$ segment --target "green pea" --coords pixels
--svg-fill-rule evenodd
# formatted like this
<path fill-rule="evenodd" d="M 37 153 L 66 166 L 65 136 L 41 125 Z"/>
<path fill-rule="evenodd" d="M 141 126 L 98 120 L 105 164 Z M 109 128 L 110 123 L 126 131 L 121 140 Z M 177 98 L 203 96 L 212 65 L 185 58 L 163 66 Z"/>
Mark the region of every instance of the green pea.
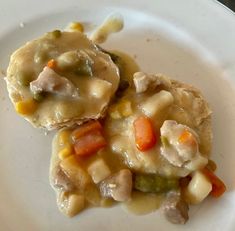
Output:
<path fill-rule="evenodd" d="M 171 189 L 175 189 L 179 187 L 179 181 L 176 179 L 168 179 L 167 184 L 168 188 Z"/>
<path fill-rule="evenodd" d="M 141 174 L 135 176 L 134 187 L 136 189 L 143 192 L 156 193 L 161 193 L 166 192 L 170 190 L 178 188 L 178 179 L 171 178 L 167 178 L 157 175 L 152 174 L 146 175 Z"/>
<path fill-rule="evenodd" d="M 154 192 L 155 190 L 155 179 L 152 177 L 147 177 L 143 175 L 137 175 L 135 178 L 134 186 L 135 188 L 136 189 L 143 192 Z"/>
<path fill-rule="evenodd" d="M 159 176 L 155 176 L 154 183 L 155 184 L 154 187 L 155 192 L 161 192 L 166 190 L 167 186 L 168 186 L 167 181 L 165 178 Z"/>
<path fill-rule="evenodd" d="M 49 37 L 53 39 L 55 39 L 60 38 L 62 34 L 60 30 L 55 30 L 53 31 L 48 33 Z"/>
<path fill-rule="evenodd" d="M 22 86 L 29 86 L 29 85 L 32 80 L 32 75 L 30 73 L 24 72 L 19 72 L 17 75 L 17 82 Z"/>
<path fill-rule="evenodd" d="M 33 95 L 33 99 L 39 102 L 41 102 L 45 97 L 45 93 L 43 92 L 37 92 L 39 93 L 34 93 Z"/>
<path fill-rule="evenodd" d="M 82 61 L 82 59 L 76 67 L 74 67 L 74 72 L 76 75 L 85 76 L 92 76 L 92 69 L 91 64 L 87 61 Z"/>

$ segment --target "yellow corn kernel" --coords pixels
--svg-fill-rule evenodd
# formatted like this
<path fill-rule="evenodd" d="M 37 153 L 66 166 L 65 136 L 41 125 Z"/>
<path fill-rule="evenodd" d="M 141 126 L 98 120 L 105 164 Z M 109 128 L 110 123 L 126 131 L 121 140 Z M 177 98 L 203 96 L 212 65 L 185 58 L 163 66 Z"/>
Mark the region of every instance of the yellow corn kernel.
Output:
<path fill-rule="evenodd" d="M 28 99 L 28 100 L 19 101 L 15 103 L 15 109 L 17 113 L 24 115 L 28 115 L 33 114 L 36 110 L 38 105 L 36 101 L 32 99 Z"/>
<path fill-rule="evenodd" d="M 132 113 L 131 102 L 128 100 L 121 100 L 119 103 L 110 107 L 109 112 L 110 117 L 114 119 L 119 119 L 121 118 L 130 116 Z"/>
<path fill-rule="evenodd" d="M 116 105 L 112 106 L 109 108 L 109 114 L 112 119 L 120 119 L 122 116 L 121 115 L 117 109 Z"/>
<path fill-rule="evenodd" d="M 84 26 L 79 22 L 73 22 L 69 25 L 69 29 L 71 29 L 73 31 L 79 31 L 83 33 L 84 31 Z"/>
<path fill-rule="evenodd" d="M 59 145 L 65 145 L 70 143 L 70 139 L 71 131 L 69 130 L 63 130 L 59 133 L 58 142 L 59 140 Z"/>
<path fill-rule="evenodd" d="M 68 201 L 68 205 L 66 209 L 66 213 L 69 217 L 73 217 L 74 216 L 80 212 L 85 208 L 85 199 L 84 195 L 72 194 L 70 196 L 69 194 Z"/>
<path fill-rule="evenodd" d="M 119 109 L 120 113 L 125 117 L 127 117 L 131 115 L 132 113 L 131 102 L 127 100 L 123 100 L 120 102 Z"/>
<path fill-rule="evenodd" d="M 65 147 L 61 150 L 59 151 L 58 155 L 60 159 L 61 160 L 62 160 L 73 154 L 73 150 L 72 145 L 66 145 L 66 147 Z"/>

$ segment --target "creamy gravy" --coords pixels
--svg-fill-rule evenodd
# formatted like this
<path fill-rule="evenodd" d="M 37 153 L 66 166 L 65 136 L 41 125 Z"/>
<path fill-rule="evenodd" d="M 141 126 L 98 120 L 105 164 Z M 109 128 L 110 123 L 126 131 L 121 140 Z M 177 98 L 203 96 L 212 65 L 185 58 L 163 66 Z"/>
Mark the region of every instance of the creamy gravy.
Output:
<path fill-rule="evenodd" d="M 121 15 L 116 13 L 117 14 L 113 14 L 107 17 L 105 20 L 96 30 L 91 36 L 91 40 L 95 43 L 100 44 L 105 42 L 110 34 L 118 32 L 123 29 L 124 23 L 123 19 Z"/>
<path fill-rule="evenodd" d="M 137 215 L 144 215 L 153 212 L 159 208 L 164 198 L 164 195 L 160 194 L 156 194 L 144 193 L 136 191 L 133 191 L 132 195 L 130 200 L 124 203 L 123 204 L 123 208 L 129 212 L 130 212 Z"/>
<path fill-rule="evenodd" d="M 133 191 L 131 199 L 123 204 L 123 208 L 128 211 L 132 213 L 140 215 L 149 213 L 154 211 L 159 208 L 160 204 L 164 197 L 160 194 L 149 194 Z M 121 155 L 113 152 L 112 147 L 107 146 L 107 148 L 100 150 L 97 154 L 87 158 L 82 158 L 77 157 L 78 162 L 81 163 L 86 172 L 91 163 L 101 158 L 107 163 L 112 173 L 115 173 L 122 169 L 127 168 L 125 158 Z M 54 177 L 54 170 L 58 167 L 60 163 L 60 159 L 58 157 L 58 153 L 68 144 L 60 143 L 60 136 L 61 132 L 67 131 L 68 134 L 71 134 L 72 130 L 70 129 L 62 129 L 56 136 L 53 141 L 51 162 L 50 169 L 50 181 L 52 186 L 57 193 L 57 200 L 58 206 L 62 213 L 66 213 L 64 209 L 67 205 L 67 195 L 57 189 L 53 187 Z M 90 184 L 92 185 L 87 189 L 86 194 L 86 206 L 87 208 L 96 206 L 107 207 L 113 206 L 117 203 L 111 199 L 107 198 L 103 198 L 100 196 L 98 188 L 94 184 Z M 123 70 L 122 71 L 122 75 L 125 76 L 124 78 L 130 81 L 134 73 L 139 70 L 138 66 L 132 58 L 126 54 L 117 50 L 112 52 L 121 57 Z M 105 126 L 105 137 L 108 143 L 113 138 L 109 136 L 109 127 Z M 118 128 L 121 125 L 116 125 L 114 122 L 114 127 Z M 79 191 L 73 191 L 73 193 L 79 193 Z"/>
<path fill-rule="evenodd" d="M 184 101 L 188 101 L 192 100 L 192 94 L 184 92 L 184 88 L 179 88 L 179 93 L 173 92 L 169 86 L 160 85 L 155 90 L 140 94 L 136 94 L 132 81 L 133 73 L 139 69 L 135 62 L 130 56 L 118 51 L 112 52 L 120 57 L 122 62 L 122 68 L 121 80 L 127 80 L 130 85 L 121 98 L 114 99 L 111 104 L 110 108 L 114 107 L 119 104 L 122 100 L 131 102 L 131 114 L 120 118 L 113 118 L 109 111 L 103 122 L 104 132 L 104 136 L 107 142 L 108 146 L 98 152 L 94 155 L 86 158 L 80 157 L 75 157 L 83 168 L 87 173 L 90 164 L 102 158 L 105 162 L 113 174 L 122 169 L 127 168 L 132 170 L 133 174 L 146 173 L 160 174 L 166 177 L 171 177 L 178 178 L 183 177 L 189 174 L 189 170 L 171 165 L 167 160 L 160 155 L 160 141 L 151 149 L 143 153 L 136 148 L 133 130 L 133 122 L 136 117 L 143 114 L 140 106 L 150 98 L 156 92 L 163 90 L 170 91 L 176 99 L 173 104 L 164 109 L 153 122 L 155 130 L 159 130 L 162 125 L 163 121 L 172 117 L 181 123 L 189 124 L 193 127 L 196 127 L 196 122 L 192 119 L 191 106 L 190 104 L 185 107 L 182 107 L 180 98 L 182 93 Z M 155 194 L 133 191 L 131 197 L 127 202 L 123 203 L 123 207 L 130 212 L 138 215 L 150 213 L 158 209 L 165 197 L 163 194 Z M 101 206 L 106 207 L 115 204 L 112 199 L 103 198 L 100 194 L 98 186 L 93 183 L 88 188 L 85 195 L 86 201 L 86 207 Z M 51 163 L 51 178 L 53 178 L 53 170 L 61 163 L 58 157 L 58 153 L 64 146 L 59 146 L 55 138 L 53 150 L 53 155 Z M 65 200 L 58 200 L 59 209 Z M 57 199 L 62 192 L 61 192 L 57 189 Z M 199 138 L 203 141 L 202 135 L 199 131 Z M 197 97 L 195 94 L 193 97 Z"/>

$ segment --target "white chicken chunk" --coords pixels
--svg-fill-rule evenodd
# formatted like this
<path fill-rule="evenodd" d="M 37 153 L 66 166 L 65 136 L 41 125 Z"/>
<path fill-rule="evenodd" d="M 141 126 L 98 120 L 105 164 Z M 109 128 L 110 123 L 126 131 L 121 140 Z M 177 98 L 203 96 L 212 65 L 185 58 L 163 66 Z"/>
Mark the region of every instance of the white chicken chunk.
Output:
<path fill-rule="evenodd" d="M 130 170 L 128 169 L 122 169 L 117 173 L 109 177 L 100 183 L 100 189 L 102 196 L 107 197 L 112 197 L 114 200 L 119 201 L 125 201 L 129 199 L 131 195 L 132 187 L 132 174 Z"/>
<path fill-rule="evenodd" d="M 154 89 L 159 85 L 164 85 L 167 87 L 169 87 L 171 84 L 170 80 L 166 77 L 162 75 L 151 74 L 147 74 L 143 72 L 137 72 L 133 75 L 133 79 L 136 90 L 137 93 L 141 93 L 144 92 L 149 89 Z"/>
<path fill-rule="evenodd" d="M 179 167 L 183 167 L 192 171 L 199 169 L 203 167 L 207 164 L 208 160 L 200 154 L 198 146 L 199 140 L 198 135 L 192 129 L 185 125 L 179 124 L 175 121 L 171 120 L 166 120 L 163 124 L 160 130 L 161 134 L 162 144 L 160 151 L 161 155 L 165 157 L 172 165 Z"/>
<path fill-rule="evenodd" d="M 46 92 L 58 95 L 58 96 L 74 98 L 78 98 L 79 97 L 79 93 L 78 88 L 76 88 L 74 84 L 66 78 L 56 73 L 55 71 L 48 67 L 45 67 L 41 73 L 39 74 L 38 78 L 30 83 L 30 90 L 34 93 Z"/>

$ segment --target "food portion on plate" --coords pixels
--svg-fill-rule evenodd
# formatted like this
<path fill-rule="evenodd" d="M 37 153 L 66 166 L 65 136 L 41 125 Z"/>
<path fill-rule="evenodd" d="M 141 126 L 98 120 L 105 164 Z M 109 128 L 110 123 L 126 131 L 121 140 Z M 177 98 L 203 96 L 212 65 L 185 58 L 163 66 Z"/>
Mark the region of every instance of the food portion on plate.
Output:
<path fill-rule="evenodd" d="M 225 190 L 225 185 L 213 173 L 215 164 L 209 158 L 212 138 L 211 123 L 211 110 L 199 91 L 195 88 L 162 75 L 151 75 L 137 71 L 129 81 L 129 87 L 118 97 L 114 98 L 108 109 L 107 114 L 102 120 L 93 120 L 70 129 L 62 129 L 55 137 L 53 143 L 53 151 L 50 170 L 50 181 L 57 194 L 57 203 L 61 212 L 69 216 L 73 216 L 86 208 L 97 206 L 105 207 L 118 202 L 123 202 L 125 209 L 137 214 L 145 214 L 154 210 L 160 206 L 167 219 L 173 223 L 184 224 L 188 219 L 189 204 L 199 204 L 210 194 L 215 197 L 222 195 Z"/>
<path fill-rule="evenodd" d="M 41 127 L 50 130 L 83 122 L 89 119 L 96 119 L 103 116 L 110 100 L 118 88 L 120 76 L 118 68 L 113 62 L 110 56 L 102 51 L 93 43 L 88 39 L 86 35 L 78 31 L 74 32 L 63 32 L 56 30 L 46 34 L 42 37 L 28 43 L 14 52 L 11 58 L 6 77 L 9 94 L 17 112 L 27 119 L 36 127 Z"/>
<path fill-rule="evenodd" d="M 8 91 L 16 110 L 20 114 L 35 126 L 49 130 L 59 129 L 53 140 L 50 167 L 50 183 L 56 193 L 57 203 L 60 211 L 64 214 L 71 217 L 90 207 L 110 207 L 120 202 L 129 211 L 136 214 L 146 214 L 160 208 L 170 222 L 183 225 L 188 219 L 189 205 L 201 203 L 207 196 L 219 197 L 225 192 L 226 186 L 214 173 L 216 166 L 210 158 L 212 143 L 211 109 L 199 90 L 194 87 L 170 78 L 161 74 L 148 74 L 140 70 L 134 60 L 124 53 L 117 51 L 108 51 L 95 44 L 104 42 L 109 33 L 115 32 L 121 29 L 123 24 L 112 16 L 92 36 L 92 41 L 83 33 L 81 24 L 72 23 L 69 31 L 63 32 L 56 30 L 28 43 L 12 54 L 6 77 Z M 115 27 L 112 31 L 112 22 Z"/>

